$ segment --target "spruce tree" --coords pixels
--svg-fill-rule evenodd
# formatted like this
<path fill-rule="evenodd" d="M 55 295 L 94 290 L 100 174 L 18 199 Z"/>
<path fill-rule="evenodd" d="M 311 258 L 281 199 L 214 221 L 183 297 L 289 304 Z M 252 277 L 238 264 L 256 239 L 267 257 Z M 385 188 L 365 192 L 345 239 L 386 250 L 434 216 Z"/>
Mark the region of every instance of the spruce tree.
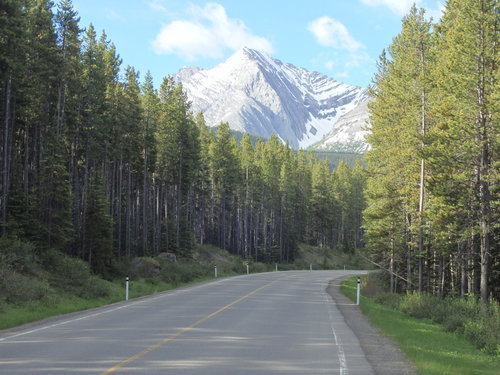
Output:
<path fill-rule="evenodd" d="M 193 236 L 189 223 L 191 219 L 187 204 L 191 189 L 198 173 L 199 153 L 199 137 L 198 130 L 193 120 L 188 101 L 181 84 L 174 84 L 172 77 L 166 77 L 160 88 L 160 107 L 159 124 L 157 130 L 158 152 L 158 166 L 163 181 L 169 188 L 170 201 L 174 204 L 170 206 L 170 217 L 165 218 L 173 225 L 173 234 L 171 230 L 166 234 L 173 239 L 172 243 L 182 256 L 190 257 L 193 244 Z"/>
<path fill-rule="evenodd" d="M 494 0 L 450 0 L 438 29 L 438 47 L 440 52 L 437 59 L 435 73 L 436 84 L 434 114 L 437 127 L 431 133 L 432 146 L 429 155 L 435 175 L 434 190 L 444 198 L 444 202 L 452 209 L 453 205 L 460 204 L 464 208 L 461 212 L 471 211 L 471 215 L 463 233 L 477 234 L 479 238 L 480 266 L 480 297 L 485 303 L 489 298 L 490 264 L 493 251 L 492 239 L 493 229 L 492 204 L 493 200 L 491 187 L 497 173 L 492 158 L 495 153 L 494 148 L 498 143 L 499 126 L 498 109 L 498 66 L 499 62 L 498 41 L 498 2 Z M 468 252 L 475 252 L 474 248 L 470 248 Z M 458 191 L 459 197 L 455 198 Z"/>
<path fill-rule="evenodd" d="M 221 123 L 217 129 L 215 140 L 210 145 L 209 149 L 211 178 L 213 189 L 213 198 L 215 205 L 214 219 L 215 223 L 213 236 L 218 246 L 224 249 L 228 249 L 230 244 L 233 239 L 231 235 L 231 226 L 232 222 L 231 213 L 234 203 L 234 195 L 239 179 L 240 168 L 238 161 L 238 150 L 236 141 L 231 135 L 228 123 Z"/>
<path fill-rule="evenodd" d="M 103 179 L 96 173 L 91 180 L 84 215 L 84 245 L 83 243 L 84 256 L 93 271 L 104 276 L 108 276 L 111 269 L 112 261 L 114 255 L 113 250 L 113 222 L 111 217 L 108 212 L 108 204 L 105 193 Z"/>
<path fill-rule="evenodd" d="M 398 233 L 404 237 L 396 241 L 405 243 L 407 260 L 406 269 L 410 288 L 412 283 L 412 277 L 416 257 L 418 272 L 418 289 L 422 290 L 423 284 L 424 230 L 424 219 L 426 176 L 426 165 L 423 157 L 424 141 L 428 127 L 429 102 L 428 97 L 432 87 L 429 73 L 433 57 L 432 53 L 434 44 L 431 32 L 431 23 L 425 19 L 425 11 L 414 6 L 403 20 L 401 33 L 395 37 L 388 49 L 389 57 L 384 53 L 380 56 L 379 67 L 371 93 L 375 100 L 369 105 L 371 116 L 372 134 L 368 137 L 372 147 L 367 156 L 370 184 L 377 184 L 377 180 L 394 180 L 387 187 L 397 194 L 395 198 L 401 205 L 399 219 L 403 221 L 404 231 Z M 368 204 L 377 204 L 376 199 L 385 199 L 386 194 L 377 189 L 382 195 L 378 198 L 371 194 Z M 369 222 L 364 225 L 370 230 Z M 387 217 L 391 222 L 394 218 Z"/>

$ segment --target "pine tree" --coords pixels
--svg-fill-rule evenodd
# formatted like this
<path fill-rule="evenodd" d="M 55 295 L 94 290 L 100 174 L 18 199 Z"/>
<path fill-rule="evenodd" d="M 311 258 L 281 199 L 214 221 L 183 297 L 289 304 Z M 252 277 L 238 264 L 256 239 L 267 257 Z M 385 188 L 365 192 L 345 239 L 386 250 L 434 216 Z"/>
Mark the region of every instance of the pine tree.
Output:
<path fill-rule="evenodd" d="M 41 248 L 47 248 L 64 249 L 73 239 L 74 234 L 71 213 L 71 203 L 72 199 L 68 173 L 67 168 L 67 161 L 61 151 L 62 149 L 61 144 L 57 137 L 52 135 L 49 141 L 46 154 L 41 166 L 40 177 L 40 183 L 36 189 L 37 203 L 37 215 L 39 222 L 38 228 L 40 232 L 36 234 L 36 240 Z"/>
<path fill-rule="evenodd" d="M 394 179 L 394 182 L 386 186 L 396 190 L 397 198 L 401 205 L 402 218 L 405 228 L 403 233 L 407 256 L 406 272 L 411 287 L 415 256 L 418 260 L 418 289 L 422 291 L 423 281 L 422 259 L 424 255 L 424 218 L 426 167 L 422 154 L 428 125 L 427 120 L 429 109 L 428 96 L 432 87 L 429 77 L 429 67 L 432 62 L 433 41 L 431 35 L 431 23 L 425 20 L 425 12 L 413 6 L 410 12 L 403 20 L 401 33 L 395 37 L 389 48 L 390 59 L 383 53 L 380 59 L 379 71 L 375 78 L 375 84 L 371 92 L 375 100 L 369 106 L 371 114 L 372 134 L 369 138 L 372 148 L 367 157 L 369 170 L 372 177 L 368 180 L 373 184 L 382 177 Z M 385 193 L 379 198 L 384 200 Z M 377 204 L 370 200 L 368 204 Z"/>
<path fill-rule="evenodd" d="M 142 171 L 143 175 L 142 184 L 142 232 L 141 236 L 142 240 L 142 254 L 148 254 L 155 253 L 157 243 L 155 235 L 157 219 L 152 198 L 155 196 L 154 187 L 152 183 L 153 175 L 155 171 L 156 157 L 156 148 L 155 135 L 158 124 L 159 100 L 156 89 L 154 88 L 152 74 L 148 71 L 145 77 L 144 82 L 141 88 L 142 94 L 141 99 L 142 117 L 141 121 L 142 131 L 142 148 L 143 166 Z"/>
<path fill-rule="evenodd" d="M 198 243 L 205 244 L 208 233 L 213 225 L 211 222 L 211 214 L 214 203 L 211 199 L 212 191 L 212 187 L 210 179 L 210 148 L 214 138 L 213 134 L 210 129 L 206 126 L 205 120 L 203 115 L 200 111 L 196 116 L 194 120 L 199 134 L 199 157 L 198 174 L 195 180 L 193 192 L 194 197 L 193 212 L 194 223 L 193 224 L 195 236 Z"/>
<path fill-rule="evenodd" d="M 218 246 L 224 249 L 228 249 L 229 245 L 233 239 L 231 236 L 231 212 L 234 204 L 233 195 L 236 189 L 239 178 L 239 174 L 240 170 L 237 157 L 238 150 L 236 142 L 232 136 L 229 127 L 228 123 L 221 123 L 217 129 L 215 140 L 210 145 L 209 151 L 210 159 L 210 167 L 212 184 L 213 200 L 216 205 L 214 215 L 215 222 L 214 233 L 214 238 Z"/>
<path fill-rule="evenodd" d="M 68 125 L 77 121 L 76 117 L 77 113 L 78 99 L 80 67 L 80 54 L 81 46 L 80 35 L 82 31 L 79 26 L 80 19 L 77 13 L 74 9 L 71 0 L 63 0 L 58 5 L 55 17 L 55 22 L 57 33 L 57 41 L 60 66 L 58 70 L 59 74 L 58 79 L 58 92 L 56 120 L 56 134 L 59 136 L 68 134 Z"/>
<path fill-rule="evenodd" d="M 192 118 L 188 101 L 181 84 L 175 85 L 171 77 L 165 77 L 160 89 L 160 120 L 157 132 L 159 169 L 162 173 L 162 179 L 170 188 L 171 201 L 175 204 L 171 207 L 171 214 L 166 220 L 174 224 L 174 233 L 166 233 L 173 238 L 171 242 L 183 256 L 189 257 L 192 249 L 192 233 L 189 223 L 191 219 L 187 204 L 188 199 L 192 185 L 196 178 L 199 159 L 199 137 L 198 130 Z"/>
<path fill-rule="evenodd" d="M 9 0 L 0 3 L 0 41 L 0 119 L 1 123 L 0 140 L 0 222 L 2 235 L 7 235 L 7 227 L 9 200 L 9 193 L 12 187 L 23 183 L 21 181 L 13 182 L 13 171 L 19 168 L 14 165 L 15 151 L 16 147 L 14 138 L 17 132 L 18 94 L 22 87 L 25 65 L 25 54 L 27 47 L 27 22 L 25 1 Z"/>
<path fill-rule="evenodd" d="M 310 224 L 312 232 L 312 237 L 315 243 L 321 247 L 325 247 L 329 242 L 330 226 L 333 219 L 334 209 L 332 191 L 330 183 L 330 171 L 327 161 L 312 163 L 311 170 L 311 187 L 312 193 L 309 206 L 311 219 Z"/>
<path fill-rule="evenodd" d="M 461 232 L 477 234 L 479 238 L 480 262 L 480 291 L 481 299 L 486 302 L 489 296 L 490 263 L 492 254 L 492 197 L 491 188 L 495 172 L 492 157 L 494 152 L 492 146 L 498 142 L 499 127 L 498 114 L 498 103 L 495 99 L 498 95 L 498 66 L 499 62 L 498 43 L 498 2 L 494 0 L 465 1 L 449 0 L 438 31 L 438 46 L 440 53 L 437 60 L 435 77 L 437 86 L 434 110 L 436 128 L 432 133 L 432 149 L 429 156 L 432 160 L 432 166 L 436 174 L 434 188 L 444 199 L 447 205 L 459 204 L 463 207 L 462 211 L 471 210 L 472 214 L 468 223 L 470 230 Z M 455 198 L 457 190 L 461 196 Z M 468 252 L 475 252 L 472 247 Z"/>
<path fill-rule="evenodd" d="M 108 204 L 105 193 L 103 179 L 97 174 L 92 177 L 89 189 L 89 194 L 86 201 L 84 227 L 84 234 L 85 242 L 83 246 L 84 253 L 84 257 L 88 262 L 94 272 L 106 276 L 109 274 L 113 257 L 113 224 L 111 216 L 108 213 Z"/>

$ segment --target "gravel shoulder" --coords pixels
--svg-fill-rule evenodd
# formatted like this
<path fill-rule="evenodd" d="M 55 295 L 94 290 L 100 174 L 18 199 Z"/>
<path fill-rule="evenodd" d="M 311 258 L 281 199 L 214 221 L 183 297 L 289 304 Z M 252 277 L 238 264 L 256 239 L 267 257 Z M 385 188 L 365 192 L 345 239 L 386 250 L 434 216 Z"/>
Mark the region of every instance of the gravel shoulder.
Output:
<path fill-rule="evenodd" d="M 417 375 L 415 366 L 409 362 L 404 353 L 388 338 L 383 336 L 378 329 L 370 325 L 367 319 L 361 312 L 358 306 L 340 292 L 340 284 L 344 278 L 340 278 L 331 281 L 326 290 L 335 302 L 338 309 L 342 314 L 346 323 L 351 329 L 357 337 L 368 360 L 377 375 Z"/>

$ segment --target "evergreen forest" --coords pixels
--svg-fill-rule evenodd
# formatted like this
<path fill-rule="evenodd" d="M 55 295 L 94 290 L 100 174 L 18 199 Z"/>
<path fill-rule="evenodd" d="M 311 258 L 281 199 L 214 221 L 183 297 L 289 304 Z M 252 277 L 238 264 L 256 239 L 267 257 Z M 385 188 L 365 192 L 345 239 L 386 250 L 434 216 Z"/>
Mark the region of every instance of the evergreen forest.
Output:
<path fill-rule="evenodd" d="M 499 145 L 500 116 L 499 63 L 499 9 L 497 0 L 448 0 L 441 21 L 435 25 L 427 19 L 424 10 L 414 7 L 402 21 L 401 31 L 379 58 L 378 69 L 371 88 L 373 102 L 369 105 L 372 133 L 368 139 L 372 148 L 367 154 L 366 208 L 364 214 L 366 251 L 392 271 L 391 290 L 413 290 L 441 295 L 477 295 L 485 302 L 493 295 L 497 300 L 500 296 L 499 211 L 500 176 Z"/>
<path fill-rule="evenodd" d="M 202 113 L 193 113 L 182 86 L 166 75 L 157 86 L 149 72 L 142 75 L 133 67 L 124 65 L 117 50 L 104 31 L 98 33 L 92 25 L 83 28 L 70 0 L 1 0 L 0 7 L 0 226 L 3 246 L 15 239 L 32 243 L 40 254 L 54 248 L 86 261 L 97 275 L 112 276 L 114 260 L 125 257 L 152 256 L 168 251 L 188 260 L 198 244 L 211 244 L 242 257 L 267 262 L 292 262 L 300 242 L 350 253 L 359 252 L 389 271 L 391 292 L 417 290 L 440 295 L 478 295 L 484 301 L 500 298 L 499 103 L 498 0 L 448 0 L 442 19 L 435 24 L 416 6 L 403 18 L 401 31 L 378 59 L 378 70 L 371 87 L 369 152 L 353 167 L 342 161 L 333 169 L 310 152 L 293 150 L 276 137 L 255 141 L 246 133 L 237 143 L 227 123 L 221 123 L 214 132 L 206 126 Z"/>
<path fill-rule="evenodd" d="M 265 141 L 252 139 L 247 133 L 237 142 L 226 123 L 221 123 L 215 132 L 206 126 L 202 114 L 193 114 L 183 88 L 169 76 L 164 77 L 157 90 L 149 72 L 142 77 L 132 66 L 123 67 L 118 51 L 103 31 L 100 35 L 92 25 L 82 29 L 76 12 L 70 0 L 63 0 L 56 4 L 48 0 L 9 0 L 1 2 L 0 15 L 0 92 L 2 129 L 0 143 L 0 220 L 3 239 L 19 239 L 34 244 L 39 254 L 54 248 L 85 260 L 96 274 L 112 276 L 114 260 L 125 257 L 154 256 L 166 251 L 175 253 L 179 258 L 190 259 L 197 244 L 211 244 L 243 257 L 266 262 L 290 262 L 294 259 L 299 241 L 350 252 L 361 245 L 361 215 L 363 204 L 364 171 L 360 164 L 353 168 L 341 162 L 335 170 L 306 151 L 296 152 L 274 136 Z"/>

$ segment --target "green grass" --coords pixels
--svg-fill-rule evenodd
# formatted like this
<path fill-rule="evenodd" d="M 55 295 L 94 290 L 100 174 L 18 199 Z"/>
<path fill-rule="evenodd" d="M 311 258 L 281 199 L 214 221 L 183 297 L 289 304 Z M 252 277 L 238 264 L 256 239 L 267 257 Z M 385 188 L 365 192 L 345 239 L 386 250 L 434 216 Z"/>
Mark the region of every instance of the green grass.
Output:
<path fill-rule="evenodd" d="M 0 329 L 5 329 L 36 321 L 50 317 L 65 314 L 89 309 L 105 305 L 117 301 L 116 299 L 109 299 L 91 300 L 74 297 L 61 298 L 58 302 L 49 304 L 44 301 L 34 301 L 21 306 L 9 305 L 4 307 L 0 313 Z"/>
<path fill-rule="evenodd" d="M 360 305 L 362 311 L 373 325 L 381 329 L 384 335 L 393 339 L 406 354 L 409 359 L 417 366 L 419 374 L 424 375 L 498 375 L 500 366 L 500 357 L 488 355 L 477 349 L 463 337 L 447 332 L 439 325 L 425 319 L 419 319 L 413 318 L 403 313 L 373 302 L 371 299 L 361 296 Z M 341 283 L 341 292 L 354 301 L 356 297 L 356 278 L 351 278 Z"/>

